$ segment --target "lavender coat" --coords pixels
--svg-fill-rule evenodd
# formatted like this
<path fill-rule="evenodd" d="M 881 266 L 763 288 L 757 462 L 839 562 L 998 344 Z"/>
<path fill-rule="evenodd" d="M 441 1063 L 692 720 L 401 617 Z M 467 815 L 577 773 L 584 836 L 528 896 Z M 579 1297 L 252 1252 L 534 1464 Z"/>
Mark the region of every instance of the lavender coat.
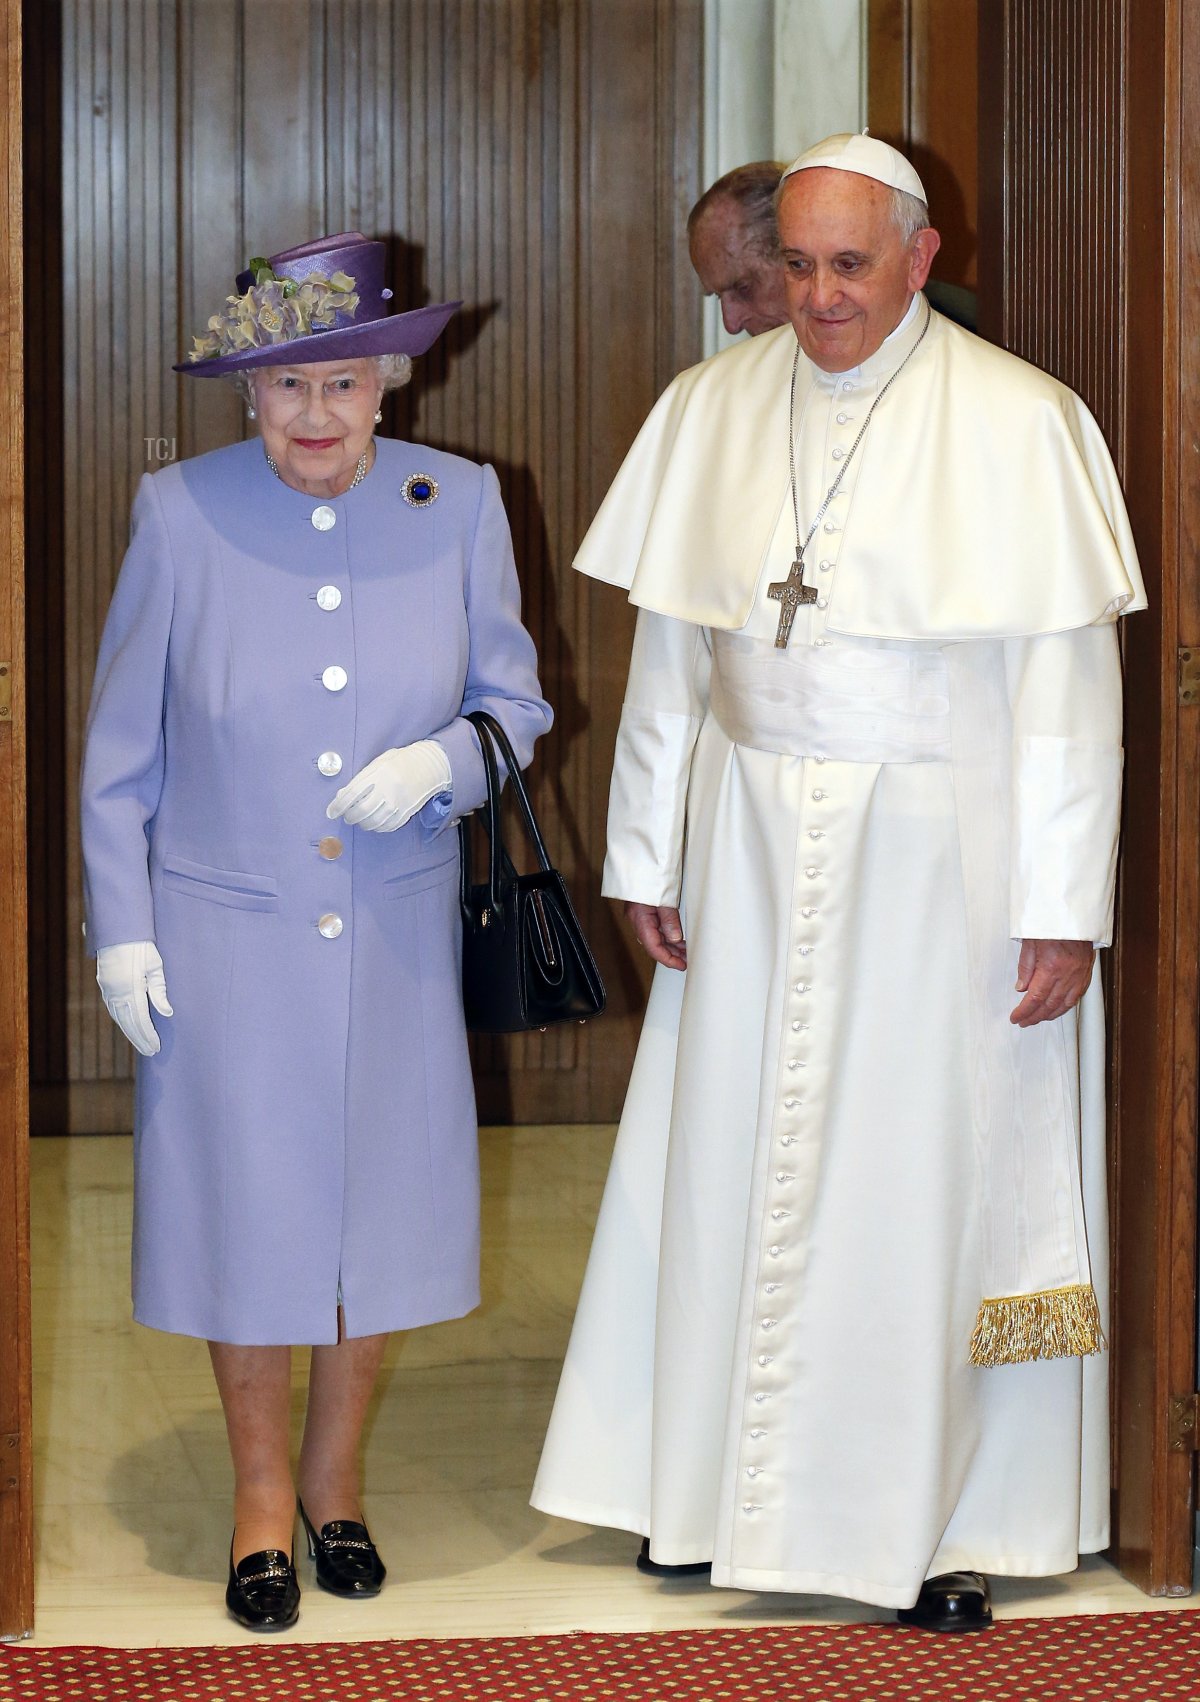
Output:
<path fill-rule="evenodd" d="M 464 712 L 482 706 L 501 719 L 523 764 L 552 717 L 539 692 L 533 643 L 524 628 L 508 527 L 493 470 L 423 447 L 379 440 L 376 465 L 360 487 L 326 503 L 301 495 L 272 477 L 257 441 L 230 447 L 143 478 L 134 507 L 133 534 L 101 641 L 84 762 L 82 815 L 90 949 L 145 938 L 158 942 L 175 1016 L 155 1019 L 163 1048 L 138 1064 L 135 1121 L 134 1315 L 144 1325 L 233 1343 L 333 1343 L 339 1285 L 350 1336 L 458 1317 L 478 1304 L 479 1201 L 475 1110 L 460 1000 L 456 817 L 482 802 L 482 759 Z M 393 835 L 328 822 L 324 807 L 342 783 L 383 749 L 434 736 L 448 753 L 454 788 Z M 441 494 L 427 509 L 406 505 L 401 488 L 411 473 L 432 474 Z M 312 518 L 323 507 L 336 521 L 321 531 Z M 331 860 L 318 847 L 331 839 L 345 847 Z"/>

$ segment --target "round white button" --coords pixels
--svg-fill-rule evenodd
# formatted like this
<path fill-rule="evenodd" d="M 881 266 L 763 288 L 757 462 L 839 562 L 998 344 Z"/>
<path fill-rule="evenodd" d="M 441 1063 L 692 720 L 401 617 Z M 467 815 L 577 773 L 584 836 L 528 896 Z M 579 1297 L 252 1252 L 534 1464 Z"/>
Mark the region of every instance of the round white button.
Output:
<path fill-rule="evenodd" d="M 825 609 L 828 605 L 828 598 L 824 597 L 818 597 L 817 602 L 817 606 L 822 609 Z"/>
<path fill-rule="evenodd" d="M 850 381 L 843 381 L 842 388 L 843 392 L 850 392 L 853 388 L 853 383 Z"/>
<path fill-rule="evenodd" d="M 334 585 L 325 585 L 320 588 L 316 594 L 316 600 L 319 608 L 325 611 L 332 611 L 338 608 L 342 600 L 342 592 Z"/>
<path fill-rule="evenodd" d="M 814 801 L 823 801 L 826 795 L 823 790 L 818 788 L 819 789 L 814 789 L 811 795 Z"/>
<path fill-rule="evenodd" d="M 326 689 L 332 692 L 338 692 L 344 689 L 348 681 L 348 675 L 345 669 L 338 665 L 333 665 L 324 669 L 321 676 L 322 682 Z"/>
<path fill-rule="evenodd" d="M 836 529 L 835 523 L 828 521 L 824 523 L 823 531 L 827 534 L 832 534 Z"/>
<path fill-rule="evenodd" d="M 342 918 L 334 913 L 326 913 L 319 918 L 317 926 L 320 933 L 326 939 L 336 939 L 342 933 L 344 925 Z"/>
<path fill-rule="evenodd" d="M 328 777 L 333 777 L 340 773 L 343 765 L 340 755 L 332 750 L 321 753 L 317 760 L 317 766 L 321 774 Z"/>
<path fill-rule="evenodd" d="M 819 571 L 828 573 L 832 568 L 832 563 L 827 560 L 819 562 Z"/>
<path fill-rule="evenodd" d="M 833 459 L 838 460 L 843 459 L 845 452 L 841 447 L 835 447 L 832 452 Z"/>
<path fill-rule="evenodd" d="M 843 425 L 847 423 L 849 417 L 843 412 L 839 412 L 836 417 L 837 423 Z"/>
<path fill-rule="evenodd" d="M 332 529 L 336 524 L 336 513 L 332 508 L 326 505 L 322 505 L 313 510 L 311 517 L 311 522 L 314 528 L 323 532 Z"/>
<path fill-rule="evenodd" d="M 815 879 L 821 874 L 821 870 L 816 867 L 810 866 L 805 869 L 806 878 Z"/>

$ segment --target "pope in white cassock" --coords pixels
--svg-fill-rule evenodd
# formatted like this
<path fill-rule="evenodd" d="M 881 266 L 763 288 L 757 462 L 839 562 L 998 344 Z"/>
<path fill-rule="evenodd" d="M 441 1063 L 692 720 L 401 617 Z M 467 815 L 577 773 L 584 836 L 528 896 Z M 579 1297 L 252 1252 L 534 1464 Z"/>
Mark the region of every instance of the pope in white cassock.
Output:
<path fill-rule="evenodd" d="M 835 136 L 799 158 L 782 182 L 778 211 L 792 322 L 681 374 L 651 413 L 581 548 L 581 571 L 623 587 L 640 610 L 613 777 L 604 893 L 626 901 L 637 937 L 659 963 L 533 1500 L 545 1512 L 642 1533 L 644 1570 L 708 1569 L 714 1586 L 851 1596 L 930 1629 L 976 1629 L 991 1621 L 986 1575 L 1064 1573 L 1108 1540 L 1103 1019 L 1093 948 L 1110 942 L 1122 755 L 1117 616 L 1146 602 L 1120 491 L 1099 428 L 1063 384 L 933 314 L 921 292 L 937 247 L 919 178 L 901 154 L 866 136 Z"/>

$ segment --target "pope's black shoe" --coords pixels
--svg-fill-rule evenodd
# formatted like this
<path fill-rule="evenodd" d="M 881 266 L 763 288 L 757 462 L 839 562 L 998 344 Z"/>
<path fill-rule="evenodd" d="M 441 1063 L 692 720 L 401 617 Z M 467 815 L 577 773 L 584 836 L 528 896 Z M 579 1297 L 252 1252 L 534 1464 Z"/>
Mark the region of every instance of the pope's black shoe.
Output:
<path fill-rule="evenodd" d="M 355 1521 L 333 1520 L 323 1525 L 318 1535 L 300 1502 L 298 1508 L 307 1537 L 309 1556 L 315 1559 L 317 1584 L 329 1593 L 348 1598 L 364 1598 L 378 1595 L 386 1576 L 386 1569 L 365 1525 Z"/>
<path fill-rule="evenodd" d="M 972 1571 L 960 1571 L 934 1576 L 923 1584 L 916 1603 L 911 1609 L 898 1609 L 897 1618 L 900 1623 L 935 1632 L 971 1632 L 985 1629 L 992 1625 L 990 1589 L 986 1576 Z"/>
<path fill-rule="evenodd" d="M 655 1576 L 672 1577 L 705 1574 L 711 1572 L 711 1562 L 703 1562 L 676 1564 L 667 1564 L 651 1560 L 649 1538 L 645 1537 L 642 1541 L 641 1548 L 636 1561 L 637 1568 L 644 1573 Z"/>
<path fill-rule="evenodd" d="M 250 1554 L 234 1565 L 231 1548 L 226 1604 L 232 1616 L 247 1628 L 258 1631 L 281 1630 L 294 1624 L 298 1618 L 300 1591 L 292 1559 L 280 1549 L 269 1549 Z"/>

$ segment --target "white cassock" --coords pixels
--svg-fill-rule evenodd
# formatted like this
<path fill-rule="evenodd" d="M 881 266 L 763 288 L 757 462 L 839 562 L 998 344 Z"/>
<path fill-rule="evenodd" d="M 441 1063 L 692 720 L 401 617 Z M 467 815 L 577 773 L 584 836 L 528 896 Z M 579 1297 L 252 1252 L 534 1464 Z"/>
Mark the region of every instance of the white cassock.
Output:
<path fill-rule="evenodd" d="M 1144 601 L 1115 482 L 1094 425 L 1068 391 L 934 317 L 926 369 L 897 380 L 808 551 L 806 576 L 820 595 L 797 613 L 787 650 L 774 647 L 779 608 L 765 588 L 786 576 L 796 541 L 786 483 L 786 393 L 794 343 L 787 327 L 682 375 L 651 418 L 581 554 L 581 567 L 627 585 L 641 606 L 613 779 L 604 892 L 619 899 L 683 906 L 689 969 L 656 971 L 586 1278 L 532 1501 L 549 1514 L 646 1533 L 659 1562 L 711 1561 L 714 1585 L 841 1595 L 890 1607 L 911 1606 L 925 1577 L 962 1568 L 1018 1576 L 1062 1573 L 1108 1542 L 1107 1355 L 980 1368 L 966 1354 L 980 1299 L 981 1196 L 971 1097 L 971 844 L 989 804 L 956 788 L 955 739 L 997 716 L 969 685 L 976 661 L 992 669 L 1010 722 L 1012 842 L 1006 884 L 1008 985 L 1022 937 L 1110 940 L 1120 772 L 1120 678 L 1114 614 Z M 1004 477 L 943 493 L 919 468 L 930 453 L 952 462 L 974 415 L 1033 405 L 1014 388 L 1069 419 L 1108 522 L 1090 510 L 1074 529 L 1111 526 L 1107 550 L 1087 546 L 1054 583 L 1069 515 L 1038 516 L 1054 500 Z M 796 425 L 799 507 L 805 532 L 881 387 L 919 337 L 926 309 L 919 297 L 903 324 L 861 368 L 829 376 L 803 362 Z M 1098 975 L 1080 1009 L 1054 1024 L 1067 1116 L 1077 1132 L 1091 1277 L 1106 1317 L 1103 1025 Z M 944 569 L 965 525 L 987 532 L 987 561 L 956 590 Z M 672 578 L 662 547 L 664 517 L 650 488 L 670 491 L 685 566 Z M 650 543 L 621 565 L 615 496 Z M 883 579 L 888 530 L 926 564 Z M 705 497 L 733 508 L 744 485 L 748 506 L 716 525 Z M 932 542 L 927 506 L 944 501 L 947 522 Z M 693 501 L 675 479 L 681 457 L 692 463 Z"/>

